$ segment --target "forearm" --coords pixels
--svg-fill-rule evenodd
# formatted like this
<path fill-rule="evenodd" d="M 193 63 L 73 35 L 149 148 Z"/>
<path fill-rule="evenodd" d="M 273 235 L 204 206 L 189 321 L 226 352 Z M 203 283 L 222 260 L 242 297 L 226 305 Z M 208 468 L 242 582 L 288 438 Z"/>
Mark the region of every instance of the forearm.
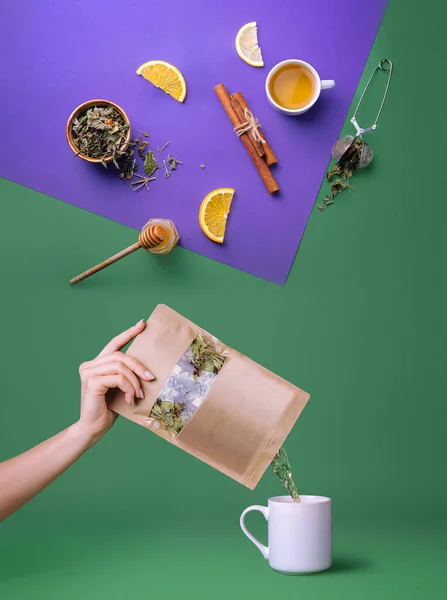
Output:
<path fill-rule="evenodd" d="M 92 439 L 77 423 L 22 454 L 0 464 L 0 522 L 17 510 L 41 491 L 74 463 L 93 443 Z"/>

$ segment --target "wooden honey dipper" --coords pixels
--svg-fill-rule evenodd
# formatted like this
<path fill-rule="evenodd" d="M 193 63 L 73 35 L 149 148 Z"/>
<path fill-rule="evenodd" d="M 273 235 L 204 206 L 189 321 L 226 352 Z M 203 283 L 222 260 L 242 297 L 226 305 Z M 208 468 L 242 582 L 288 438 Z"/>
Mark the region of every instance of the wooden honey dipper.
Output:
<path fill-rule="evenodd" d="M 142 248 L 146 249 L 147 251 L 158 246 L 164 242 L 166 237 L 166 231 L 164 226 L 159 224 L 154 224 L 148 227 L 146 226 L 140 231 L 138 242 L 126 248 L 114 255 L 70 280 L 69 283 L 72 285 L 87 278 L 126 256 L 139 249 Z"/>

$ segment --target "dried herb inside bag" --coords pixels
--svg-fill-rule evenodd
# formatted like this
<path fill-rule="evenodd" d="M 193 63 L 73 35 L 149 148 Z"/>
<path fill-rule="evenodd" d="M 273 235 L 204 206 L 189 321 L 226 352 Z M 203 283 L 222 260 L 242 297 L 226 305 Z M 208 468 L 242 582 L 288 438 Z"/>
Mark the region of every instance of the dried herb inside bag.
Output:
<path fill-rule="evenodd" d="M 135 401 L 134 407 L 129 406 L 122 390 L 112 390 L 108 399 L 110 408 L 172 444 L 253 490 L 282 446 L 309 398 L 308 394 L 224 343 L 167 306 L 159 305 L 148 320 L 144 330 L 129 347 L 128 354 L 147 364 L 156 376 L 155 382 L 143 383 L 144 398 Z M 209 345 L 217 356 L 202 353 L 204 342 Z M 172 375 L 175 385 L 165 385 Z M 203 369 L 198 377 L 195 369 Z M 182 421 L 177 420 L 180 412 Z M 189 415 L 193 416 L 185 423 Z"/>
<path fill-rule="evenodd" d="M 156 419 L 160 427 L 175 436 L 179 433 L 200 406 L 222 367 L 225 361 L 225 357 L 216 352 L 209 341 L 198 334 L 180 359 L 165 383 L 149 415 L 149 421 Z"/>

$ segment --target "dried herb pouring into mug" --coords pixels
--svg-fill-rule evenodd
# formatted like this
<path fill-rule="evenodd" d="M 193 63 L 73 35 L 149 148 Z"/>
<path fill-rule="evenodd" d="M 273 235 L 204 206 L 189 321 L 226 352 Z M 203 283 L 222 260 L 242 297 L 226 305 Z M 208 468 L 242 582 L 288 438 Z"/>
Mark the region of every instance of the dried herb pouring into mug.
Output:
<path fill-rule="evenodd" d="M 274 473 L 281 483 L 288 491 L 293 500 L 298 503 L 301 501 L 293 478 L 291 466 L 287 453 L 283 447 L 281 447 L 271 463 Z"/>

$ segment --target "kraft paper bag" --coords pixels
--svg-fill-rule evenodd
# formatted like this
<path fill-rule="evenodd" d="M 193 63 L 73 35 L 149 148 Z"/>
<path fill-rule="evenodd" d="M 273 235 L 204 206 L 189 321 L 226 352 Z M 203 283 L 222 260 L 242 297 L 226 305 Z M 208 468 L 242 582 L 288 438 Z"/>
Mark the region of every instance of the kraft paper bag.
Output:
<path fill-rule="evenodd" d="M 121 390 L 112 390 L 108 400 L 112 410 L 146 428 L 251 489 L 255 487 L 277 453 L 309 399 L 308 394 L 220 341 L 165 305 L 159 305 L 148 320 L 145 329 L 134 341 L 126 352 L 141 361 L 157 378 L 152 382 L 142 382 L 144 400 L 135 399 L 133 407 L 126 403 Z"/>

